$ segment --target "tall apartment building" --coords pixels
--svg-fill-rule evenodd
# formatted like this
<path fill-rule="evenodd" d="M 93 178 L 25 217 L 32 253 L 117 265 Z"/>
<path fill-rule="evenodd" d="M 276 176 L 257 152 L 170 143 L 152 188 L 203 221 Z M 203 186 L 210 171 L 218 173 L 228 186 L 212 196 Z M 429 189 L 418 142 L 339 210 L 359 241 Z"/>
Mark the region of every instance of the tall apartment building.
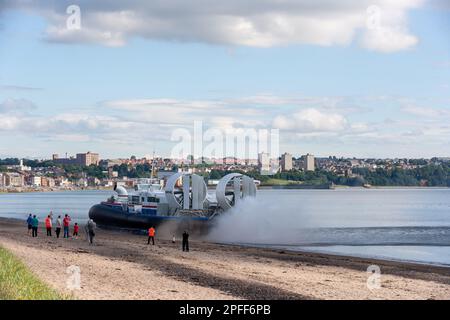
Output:
<path fill-rule="evenodd" d="M 292 155 L 288 153 L 284 153 L 281 157 L 281 170 L 283 171 L 287 171 L 292 170 L 293 166 L 292 157 Z"/>
<path fill-rule="evenodd" d="M 314 155 L 312 155 L 308 153 L 308 154 L 304 156 L 304 170 L 307 171 L 314 171 L 315 169 L 315 160 Z"/>
<path fill-rule="evenodd" d="M 269 153 L 259 153 L 258 156 L 258 164 L 259 170 L 261 174 L 268 174 L 270 171 L 270 157 Z"/>

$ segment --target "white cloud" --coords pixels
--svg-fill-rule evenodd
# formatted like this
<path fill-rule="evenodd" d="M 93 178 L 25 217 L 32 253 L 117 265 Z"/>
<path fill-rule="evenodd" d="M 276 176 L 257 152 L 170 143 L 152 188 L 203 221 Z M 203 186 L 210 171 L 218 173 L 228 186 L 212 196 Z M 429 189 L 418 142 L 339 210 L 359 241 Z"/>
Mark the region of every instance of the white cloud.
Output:
<path fill-rule="evenodd" d="M 91 141 L 91 137 L 87 134 L 54 134 L 56 135 L 49 136 L 47 140 L 52 141 L 56 141 L 75 142 L 87 142 Z"/>
<path fill-rule="evenodd" d="M 132 99 L 130 100 L 119 100 L 102 102 L 102 106 L 121 111 L 123 117 L 130 120 L 139 122 L 144 121 L 161 124 L 176 124 L 180 125 L 191 124 L 196 120 L 216 126 L 224 126 L 229 127 L 231 123 L 237 123 L 245 119 L 245 124 L 249 126 L 254 126 L 258 121 L 254 119 L 261 118 L 264 114 L 264 107 L 257 108 L 253 105 L 242 106 L 237 103 L 230 101 L 198 100 L 156 99 Z"/>
<path fill-rule="evenodd" d="M 415 46 L 418 42 L 418 38 L 409 32 L 408 27 L 406 13 L 406 8 L 415 8 L 421 5 L 423 1 L 419 0 L 409 1 L 392 1 L 392 4 L 388 6 L 378 5 L 373 5 L 368 8 L 367 28 L 361 41 L 362 45 L 366 48 L 382 52 L 388 53 L 397 51 Z"/>
<path fill-rule="evenodd" d="M 358 104 L 371 100 L 365 96 L 354 100 L 355 109 L 351 113 L 347 106 L 350 101 L 344 97 L 280 97 L 260 98 L 245 97 L 222 100 L 185 100 L 165 98 L 161 99 L 140 99 L 105 101 L 90 110 L 57 114 L 47 116 L 36 111 L 25 113 L 15 113 L 11 112 L 0 114 L 0 139 L 4 141 L 19 137 L 25 141 L 34 141 L 38 144 L 49 143 L 48 149 L 51 154 L 55 142 L 63 142 L 65 146 L 84 146 L 89 144 L 89 149 L 107 149 L 111 154 L 129 152 L 146 154 L 155 149 L 167 155 L 173 143 L 169 141 L 172 130 L 180 128 L 192 130 L 194 121 L 202 120 L 204 129 L 212 128 L 222 130 L 233 128 L 280 128 L 281 143 L 288 148 L 284 150 L 298 154 L 299 150 L 326 155 L 344 145 L 347 155 L 358 155 L 360 149 L 375 155 L 388 155 L 387 152 L 409 152 L 414 155 L 414 146 L 421 145 L 420 150 L 416 150 L 419 155 L 422 149 L 432 155 L 432 151 L 447 150 L 450 140 L 449 114 L 447 109 L 415 107 L 424 102 L 385 97 L 383 101 L 396 103 L 400 110 L 418 116 L 407 118 L 402 113 L 392 114 L 392 120 L 387 121 L 382 115 L 384 111 L 373 108 L 371 115 L 362 120 Z M 371 116 L 378 121 L 369 121 Z"/>
<path fill-rule="evenodd" d="M 401 110 L 405 112 L 416 116 L 428 118 L 450 117 L 450 109 L 442 109 L 430 107 L 423 107 L 412 105 L 408 105 L 401 108 Z"/>
<path fill-rule="evenodd" d="M 280 115 L 276 117 L 273 122 L 273 127 L 286 130 L 293 130 L 306 133 L 307 132 L 322 132 L 341 131 L 345 129 L 347 125 L 347 120 L 342 115 L 334 113 L 326 113 L 314 108 L 308 108 L 289 115 Z"/>
<path fill-rule="evenodd" d="M 20 120 L 18 117 L 12 116 L 0 115 L 0 131 L 2 131 L 13 130 L 17 128 L 20 122 Z"/>
<path fill-rule="evenodd" d="M 104 1 L 82 0 L 77 2 L 81 9 L 82 30 L 67 30 L 66 25 L 67 16 L 63 3 L 47 0 L 40 1 L 6 1 L 5 8 L 20 8 L 43 15 L 49 23 L 46 33 L 46 40 L 57 42 L 72 42 L 97 43 L 109 46 L 123 46 L 132 38 L 136 36 L 149 39 L 188 42 L 199 42 L 234 46 L 269 47 L 293 44 L 307 44 L 324 46 L 349 45 L 362 32 L 361 44 L 367 48 L 383 52 L 391 52 L 409 48 L 417 43 L 417 38 L 408 31 L 407 13 L 410 9 L 419 7 L 423 0 L 343 0 L 339 1 L 323 0 L 312 1 L 302 0 L 260 0 L 244 1 L 234 0 L 209 2 L 201 0 L 186 1 L 182 0 L 147 1 L 142 0 L 120 1 Z M 367 28 L 368 15 L 367 8 L 374 5 L 382 11 L 376 28 Z"/>
<path fill-rule="evenodd" d="M 30 111 L 36 108 L 36 107 L 31 101 L 24 99 L 7 99 L 0 103 L 0 114 L 3 113 L 20 113 Z"/>

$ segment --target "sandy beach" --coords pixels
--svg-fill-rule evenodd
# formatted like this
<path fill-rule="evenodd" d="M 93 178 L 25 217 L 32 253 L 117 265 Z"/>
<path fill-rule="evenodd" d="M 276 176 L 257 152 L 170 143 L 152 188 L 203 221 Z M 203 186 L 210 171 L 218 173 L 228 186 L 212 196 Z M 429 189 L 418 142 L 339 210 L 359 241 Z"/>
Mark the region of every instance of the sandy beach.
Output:
<path fill-rule="evenodd" d="M 25 222 L 0 218 L 0 245 L 9 250 L 26 264 L 34 274 L 60 292 L 72 294 L 76 299 L 282 299 L 450 299 L 450 268 L 425 265 L 321 254 L 294 252 L 217 244 L 191 240 L 191 252 L 181 252 L 181 243 L 172 244 L 169 240 L 156 238 L 156 246 L 147 245 L 145 236 L 120 231 L 98 230 L 94 247 L 89 245 L 83 235 L 78 239 L 47 238 L 42 227 L 38 238 L 31 238 L 27 233 Z M 81 272 L 81 289 L 68 290 L 66 282 L 69 276 L 66 269 L 71 266 L 78 266 Z M 368 265 L 379 265 L 381 272 L 381 287 L 372 289 L 367 288 Z"/>

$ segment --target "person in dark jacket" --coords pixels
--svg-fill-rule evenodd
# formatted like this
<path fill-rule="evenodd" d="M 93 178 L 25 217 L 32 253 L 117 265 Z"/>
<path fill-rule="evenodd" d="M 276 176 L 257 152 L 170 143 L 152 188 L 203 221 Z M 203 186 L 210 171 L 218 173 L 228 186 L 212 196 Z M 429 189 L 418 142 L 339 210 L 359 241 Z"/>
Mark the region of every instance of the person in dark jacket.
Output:
<path fill-rule="evenodd" d="M 189 251 L 189 235 L 187 231 L 183 231 L 185 232 L 182 235 L 182 251 L 190 252 Z"/>
<path fill-rule="evenodd" d="M 37 237 L 38 231 L 39 222 L 37 217 L 35 216 L 37 215 L 34 215 L 32 221 L 32 237 Z"/>
<path fill-rule="evenodd" d="M 32 214 L 29 214 L 29 215 L 26 222 L 27 222 L 28 231 L 28 235 L 30 235 L 31 232 L 32 234 L 32 221 L 33 219 Z"/>

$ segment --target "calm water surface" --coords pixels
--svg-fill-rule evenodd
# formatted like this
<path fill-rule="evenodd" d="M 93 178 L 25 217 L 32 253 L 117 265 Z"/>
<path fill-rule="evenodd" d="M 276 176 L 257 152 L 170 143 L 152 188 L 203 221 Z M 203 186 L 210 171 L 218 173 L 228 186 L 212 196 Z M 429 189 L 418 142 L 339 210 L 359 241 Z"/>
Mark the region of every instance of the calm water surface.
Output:
<path fill-rule="evenodd" d="M 330 190 L 259 190 L 257 197 L 267 212 L 260 217 L 265 223 L 265 228 L 270 230 L 271 226 L 290 228 L 284 237 L 269 239 L 265 242 L 240 241 L 246 243 L 295 250 L 306 250 L 377 258 L 412 261 L 450 266 L 450 189 L 411 189 L 407 188 L 381 189 L 359 189 L 353 188 Z M 28 213 L 36 214 L 42 219 L 52 210 L 55 215 L 69 213 L 75 221 L 82 222 L 86 220 L 90 207 L 112 195 L 113 191 L 72 191 L 66 192 L 10 194 L 0 194 L 0 216 L 12 218 L 25 219 Z"/>

